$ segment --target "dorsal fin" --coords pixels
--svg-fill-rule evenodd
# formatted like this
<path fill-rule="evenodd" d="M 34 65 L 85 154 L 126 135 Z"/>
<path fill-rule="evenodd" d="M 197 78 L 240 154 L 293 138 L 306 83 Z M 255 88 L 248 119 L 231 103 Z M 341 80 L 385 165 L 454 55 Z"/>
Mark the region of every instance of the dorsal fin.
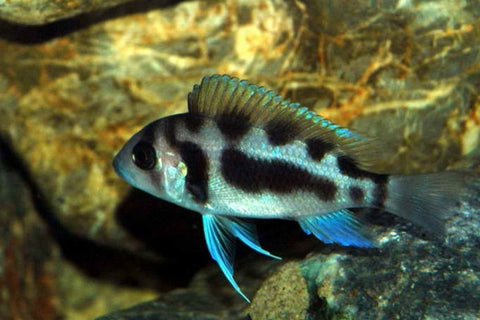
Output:
<path fill-rule="evenodd" d="M 332 152 L 347 155 L 354 160 L 355 164 L 362 169 L 378 172 L 376 159 L 379 155 L 375 152 L 376 146 L 369 140 L 346 128 L 341 127 L 322 117 L 298 103 L 294 103 L 285 99 L 272 90 L 268 90 L 244 80 L 225 75 L 214 74 L 203 78 L 200 85 L 195 85 L 188 96 L 188 107 L 191 114 L 217 119 L 226 115 L 230 117 L 239 117 L 246 120 L 253 126 L 268 130 L 272 123 L 276 126 L 278 131 L 287 131 L 294 126 L 295 139 L 306 141 L 318 140 L 333 146 Z"/>

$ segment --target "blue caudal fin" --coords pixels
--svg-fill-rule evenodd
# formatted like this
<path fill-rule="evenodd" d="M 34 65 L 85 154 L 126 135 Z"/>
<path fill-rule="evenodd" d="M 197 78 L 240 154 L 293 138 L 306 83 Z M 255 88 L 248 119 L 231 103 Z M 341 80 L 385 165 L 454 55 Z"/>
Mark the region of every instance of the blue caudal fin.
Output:
<path fill-rule="evenodd" d="M 247 296 L 243 293 L 233 277 L 234 272 L 233 267 L 233 262 L 235 251 L 235 237 L 239 239 L 251 248 L 263 254 L 276 259 L 281 259 L 271 254 L 260 246 L 257 237 L 255 225 L 243 222 L 237 219 L 206 214 L 202 216 L 203 220 L 205 239 L 211 256 L 218 264 L 225 276 L 237 292 L 248 302 L 250 302 Z"/>
<path fill-rule="evenodd" d="M 370 239 L 368 239 L 362 231 L 362 224 L 353 215 L 349 210 L 340 210 L 329 214 L 308 218 L 298 221 L 303 230 L 309 235 L 312 234 L 320 240 L 326 243 L 337 243 L 348 246 L 367 247 L 373 247 L 374 245 Z"/>

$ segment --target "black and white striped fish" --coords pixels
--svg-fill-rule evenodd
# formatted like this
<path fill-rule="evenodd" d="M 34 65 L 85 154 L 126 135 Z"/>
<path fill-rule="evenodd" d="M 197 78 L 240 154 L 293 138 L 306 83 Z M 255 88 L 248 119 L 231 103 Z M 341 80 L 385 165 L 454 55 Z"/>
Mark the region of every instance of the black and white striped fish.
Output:
<path fill-rule="evenodd" d="M 455 207 L 459 194 L 470 186 L 463 172 L 449 172 L 420 175 L 391 175 L 375 172 L 376 154 L 371 143 L 354 132 L 336 125 L 297 103 L 291 103 L 275 93 L 264 88 L 226 75 L 214 75 L 203 78 L 201 84 L 195 86 L 188 96 L 188 112 L 160 119 L 148 125 L 130 139 L 113 160 L 116 172 L 132 185 L 155 196 L 202 214 L 206 243 L 212 256 L 236 291 L 248 301 L 233 278 L 233 266 L 235 237 L 260 253 L 275 258 L 279 258 L 262 249 L 257 239 L 255 226 L 241 218 L 275 218 L 296 220 L 307 234 L 312 234 L 324 242 L 363 247 L 369 247 L 373 245 L 363 231 L 362 225 L 348 209 L 369 207 L 383 209 L 437 232 L 443 229 L 441 218 Z"/>

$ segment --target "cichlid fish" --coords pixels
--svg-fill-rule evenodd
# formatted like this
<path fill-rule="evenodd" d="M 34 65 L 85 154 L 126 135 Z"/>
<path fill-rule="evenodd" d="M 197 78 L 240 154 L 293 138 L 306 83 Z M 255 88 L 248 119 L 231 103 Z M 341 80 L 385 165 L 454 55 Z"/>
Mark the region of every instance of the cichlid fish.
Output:
<path fill-rule="evenodd" d="M 350 130 L 336 125 L 297 103 L 286 100 L 274 92 L 242 80 L 225 75 L 205 76 L 200 85 L 195 85 L 188 96 L 188 112 L 160 119 L 149 124 L 131 138 L 116 156 L 113 164 L 116 172 L 130 184 L 157 197 L 202 214 L 205 238 L 210 253 L 236 291 L 249 302 L 233 278 L 233 266 L 235 237 L 256 251 L 273 258 L 279 258 L 260 247 L 254 224 L 243 221 L 242 218 L 283 219 L 296 220 L 307 234 L 312 234 L 324 243 L 336 243 L 347 246 L 370 247 L 374 244 L 365 233 L 361 223 L 349 209 L 354 208 L 377 208 L 396 214 L 438 233 L 443 231 L 442 218 L 455 207 L 460 193 L 470 187 L 465 173 L 456 171 L 418 175 L 391 175 L 376 171 L 378 153 L 371 142 Z"/>

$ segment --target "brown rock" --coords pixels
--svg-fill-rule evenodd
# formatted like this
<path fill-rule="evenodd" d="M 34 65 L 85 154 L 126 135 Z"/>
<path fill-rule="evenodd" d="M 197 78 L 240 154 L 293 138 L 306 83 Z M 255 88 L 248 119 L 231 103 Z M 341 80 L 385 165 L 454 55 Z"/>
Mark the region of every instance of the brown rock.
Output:
<path fill-rule="evenodd" d="M 20 175 L 11 167 L 13 159 L 0 146 L 0 281 L 0 318 L 17 320 L 24 319 L 57 319 L 60 313 L 58 299 L 56 295 L 55 281 L 56 275 L 53 264 L 58 258 L 58 252 L 55 252 L 52 239 L 48 234 L 46 226 L 38 216 L 31 200 L 30 191 Z"/>
<path fill-rule="evenodd" d="M 16 24 L 39 25 L 74 16 L 79 14 L 113 6 L 130 1 L 128 0 L 98 0 L 94 1 L 78 0 L 58 1 L 40 0 L 42 1 L 22 0 L 2 0 L 0 3 L 0 19 L 4 19 Z"/>
<path fill-rule="evenodd" d="M 54 227 L 54 222 L 42 202 L 42 196 L 28 178 L 28 173 L 19 167 L 19 159 L 9 151 L 7 146 L 0 142 L 0 291 L 0 319 L 31 320 L 37 319 L 50 320 L 62 318 L 75 319 L 89 319 L 122 307 L 152 298 L 156 295 L 151 290 L 128 288 L 118 282 L 104 283 L 86 275 L 86 269 L 80 270 L 69 262 L 62 253 L 74 248 L 78 251 L 82 250 L 81 239 L 74 239 L 66 232 Z M 100 255 L 105 253 L 91 245 L 88 249 L 93 255 Z M 110 273 L 115 271 L 114 267 L 106 265 Z M 102 260 L 97 256 L 97 260 Z"/>
<path fill-rule="evenodd" d="M 456 21 L 456 29 L 450 30 L 447 23 L 428 24 L 417 15 L 417 9 L 425 14 L 429 9 L 421 4 L 395 11 L 394 7 L 381 9 L 365 6 L 365 10 L 349 7 L 324 6 L 307 2 L 231 2 L 220 3 L 187 2 L 168 9 L 114 19 L 61 38 L 31 46 L 0 41 L 0 86 L 4 89 L 0 95 L 0 131 L 15 142 L 15 147 L 28 163 L 35 177 L 51 202 L 60 220 L 75 232 L 105 243 L 120 244 L 136 250 L 141 246 L 118 226 L 114 209 L 129 188 L 113 172 L 110 163 L 115 152 L 138 128 L 159 117 L 186 110 L 186 93 L 203 75 L 215 72 L 233 74 L 264 84 L 312 107 L 323 107 L 321 113 L 344 126 L 355 119 L 355 127 L 386 140 L 385 167 L 399 171 L 436 170 L 451 164 L 476 144 L 476 111 L 470 109 L 476 96 L 469 88 L 477 84 L 476 55 L 478 39 L 469 6 L 450 8 L 447 3 L 437 4 Z M 456 52 L 463 52 L 462 64 L 454 68 Z M 356 16 L 357 12 L 369 13 L 370 20 Z M 440 68 L 443 56 L 449 68 Z M 432 147 L 435 161 L 431 162 Z"/>
<path fill-rule="evenodd" d="M 291 262 L 282 266 L 274 275 L 270 277 L 263 283 L 261 288 L 257 292 L 251 305 L 249 313 L 253 320 L 266 320 L 270 319 L 285 320 L 306 319 L 308 312 L 309 303 L 310 303 L 306 280 L 302 276 L 300 266 L 295 262 Z"/>
<path fill-rule="evenodd" d="M 214 72 L 209 61 L 218 61 L 216 72 L 239 74 L 248 63 L 261 64 L 270 69 L 284 58 L 283 50 L 287 50 L 287 44 L 281 35 L 291 31 L 293 19 L 288 17 L 285 3 L 245 4 L 242 8 L 242 18 L 232 20 L 232 13 L 239 9 L 235 2 L 209 4 L 193 2 L 181 4 L 171 9 L 112 20 L 72 35 L 33 46 L 1 42 L 0 83 L 6 90 L 0 95 L 1 107 L 0 130 L 15 142 L 14 146 L 25 159 L 42 189 L 50 200 L 62 223 L 78 234 L 106 243 L 121 245 L 137 251 L 140 245 L 119 226 L 115 216 L 115 208 L 129 188 L 112 170 L 111 163 L 114 154 L 129 137 L 142 126 L 156 118 L 186 109 L 186 96 L 192 85 L 200 80 L 202 75 Z M 243 36 L 233 31 L 245 28 L 246 34 L 256 37 L 269 33 L 267 40 L 251 42 L 249 48 L 242 47 Z"/>
<path fill-rule="evenodd" d="M 126 198 L 129 187 L 114 174 L 110 164 L 114 154 L 133 133 L 150 121 L 166 115 L 186 111 L 186 93 L 207 73 L 228 73 L 264 85 L 319 111 L 323 115 L 342 125 L 351 125 L 386 142 L 385 152 L 381 153 L 384 168 L 399 171 L 440 170 L 452 164 L 478 145 L 478 88 L 480 81 L 478 16 L 479 4 L 475 2 L 421 1 L 391 1 L 372 5 L 370 1 L 231 1 L 221 2 L 188 1 L 162 10 L 150 10 L 147 2 L 140 2 L 135 14 L 113 14 L 94 20 L 96 12 L 85 16 L 90 23 L 69 19 L 44 27 L 20 28 L 0 23 L 0 134 L 9 140 L 27 164 L 36 182 L 50 204 L 54 215 L 65 228 L 76 234 L 103 244 L 140 252 L 174 247 L 179 256 L 187 245 L 175 247 L 175 241 L 159 242 L 166 233 L 173 239 L 201 236 L 196 222 L 183 213 L 174 218 L 186 221 L 181 230 L 166 227 L 176 223 L 163 217 L 175 209 L 162 204 L 159 210 L 146 215 L 153 200 L 138 196 Z M 51 7 L 58 5 L 64 13 L 68 2 L 49 1 Z M 122 203 L 125 198 L 132 203 L 141 198 L 134 206 Z M 196 257 L 208 257 L 199 249 Z M 4 9 L 8 2 L 0 1 L 0 9 Z M 49 13 L 47 20 L 61 16 Z M 138 224 L 140 215 L 146 219 Z"/>

